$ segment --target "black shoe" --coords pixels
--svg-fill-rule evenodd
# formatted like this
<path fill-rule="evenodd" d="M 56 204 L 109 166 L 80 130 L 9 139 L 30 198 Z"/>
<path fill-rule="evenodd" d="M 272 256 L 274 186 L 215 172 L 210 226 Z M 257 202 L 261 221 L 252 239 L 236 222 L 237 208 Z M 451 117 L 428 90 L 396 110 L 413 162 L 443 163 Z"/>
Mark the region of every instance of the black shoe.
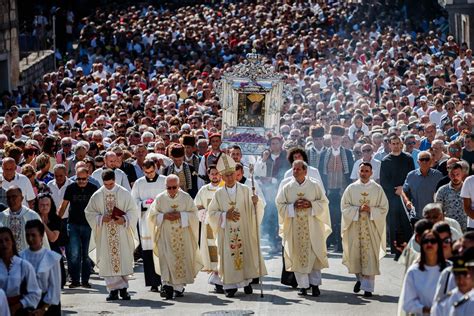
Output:
<path fill-rule="evenodd" d="M 92 288 L 91 284 L 87 282 L 83 283 L 82 282 L 82 287 L 85 288 L 89 289 Z"/>
<path fill-rule="evenodd" d="M 131 298 L 127 290 L 127 288 L 124 288 L 120 290 L 120 296 L 122 299 L 123 300 L 130 300 Z"/>
<path fill-rule="evenodd" d="M 360 292 L 361 288 L 360 289 L 361 285 L 361 282 L 359 281 L 357 281 L 353 289 L 353 292 L 356 293 Z"/>
<path fill-rule="evenodd" d="M 373 296 L 372 292 L 364 291 L 364 293 L 363 297 L 372 297 Z"/>
<path fill-rule="evenodd" d="M 250 283 L 249 285 L 245 286 L 244 289 L 244 293 L 247 294 L 251 294 L 253 293 L 253 289 Z"/>
<path fill-rule="evenodd" d="M 301 288 L 299 289 L 297 294 L 300 296 L 307 296 L 307 289 L 303 288 Z"/>
<path fill-rule="evenodd" d="M 222 285 L 215 285 L 215 288 L 214 289 L 215 293 L 220 294 L 224 294 L 224 290 Z"/>
<path fill-rule="evenodd" d="M 315 297 L 321 296 L 320 295 L 320 293 L 319 286 L 317 286 L 311 285 L 312 292 L 312 296 Z"/>
<path fill-rule="evenodd" d="M 82 285 L 78 282 L 72 282 L 69 286 L 70 289 L 72 289 L 80 287 Z"/>
<path fill-rule="evenodd" d="M 159 290 L 158 286 L 151 286 L 150 291 L 153 292 L 159 292 Z"/>
<path fill-rule="evenodd" d="M 109 294 L 106 299 L 106 301 L 112 301 L 117 300 L 119 299 L 118 290 L 112 290 Z"/>
<path fill-rule="evenodd" d="M 182 291 L 174 291 L 175 298 L 176 297 L 183 297 L 184 295 L 185 290 L 184 287 Z"/>
<path fill-rule="evenodd" d="M 229 298 L 235 297 L 234 296 L 237 291 L 237 289 L 228 289 L 230 290 L 225 290 L 225 296 Z"/>
<path fill-rule="evenodd" d="M 166 300 L 170 300 L 173 299 L 173 287 L 166 285 L 165 284 L 162 288 L 161 296 L 165 298 Z"/>

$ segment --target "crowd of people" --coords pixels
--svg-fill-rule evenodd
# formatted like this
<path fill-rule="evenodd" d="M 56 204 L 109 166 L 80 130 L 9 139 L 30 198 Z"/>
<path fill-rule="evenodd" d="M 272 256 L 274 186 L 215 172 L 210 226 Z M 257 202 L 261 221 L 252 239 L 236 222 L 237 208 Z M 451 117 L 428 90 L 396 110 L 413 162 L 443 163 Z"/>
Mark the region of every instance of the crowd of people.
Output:
<path fill-rule="evenodd" d="M 257 1 L 184 7 L 174 10 L 146 6 L 100 11 L 81 21 L 78 55 L 29 88 L 2 96 L 1 107 L 8 109 L 1 120 L 0 147 L 2 170 L 0 226 L 7 226 L 0 233 L 0 270 L 18 266 L 16 282 L 5 283 L 2 272 L 0 287 L 5 291 L 12 314 L 27 307 L 52 314 L 60 310 L 59 292 L 45 294 L 65 286 L 90 288 L 89 278 L 94 264 L 107 283 L 108 300 L 129 299 L 127 275 L 133 273 L 133 260 L 143 260 L 146 285 L 168 299 L 182 296 L 186 284 L 192 283 L 198 270 L 208 272 L 216 291 L 232 297 L 241 286 L 248 295 L 266 270 L 258 248 L 260 236 L 269 242 L 274 253 L 283 250 L 282 284 L 299 288 L 299 295 L 320 295 L 321 269 L 327 267 L 327 250 L 343 251 L 343 262 L 358 279 L 353 290 L 370 297 L 374 291 L 374 276 L 380 274 L 378 262 L 387 244 L 394 257 L 407 267 L 399 311 L 422 314 L 430 311 L 444 315 L 472 306 L 472 246 L 474 183 L 474 142 L 472 109 L 474 76 L 472 50 L 445 32 L 445 17 L 408 19 L 406 8 L 382 3 L 362 4 L 348 3 L 318 4 L 308 1 Z M 267 150 L 253 158 L 243 155 L 239 146 L 221 147 L 222 108 L 213 84 L 254 49 L 283 76 L 289 92 L 281 109 L 280 134 L 269 136 Z M 449 268 L 448 285 L 435 296 L 434 287 Z M 34 269 L 44 268 L 48 276 L 37 274 L 38 282 L 32 282 Z M 19 293 L 23 279 L 30 289 Z"/>

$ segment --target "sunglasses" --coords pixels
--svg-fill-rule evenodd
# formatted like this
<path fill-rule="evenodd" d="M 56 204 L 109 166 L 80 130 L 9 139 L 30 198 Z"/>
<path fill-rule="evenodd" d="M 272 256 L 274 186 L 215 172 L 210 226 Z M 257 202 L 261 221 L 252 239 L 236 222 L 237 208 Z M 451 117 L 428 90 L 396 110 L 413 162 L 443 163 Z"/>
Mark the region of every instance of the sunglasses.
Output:
<path fill-rule="evenodd" d="M 449 152 L 454 153 L 458 152 L 461 150 L 458 148 L 449 148 Z"/>
<path fill-rule="evenodd" d="M 452 243 L 452 239 L 449 237 L 445 238 L 441 241 L 445 244 L 451 244 Z"/>
<path fill-rule="evenodd" d="M 414 145 L 417 143 L 414 141 L 410 142 L 406 142 L 405 145 L 410 146 L 410 145 Z"/>
<path fill-rule="evenodd" d="M 423 245 L 428 244 L 436 244 L 438 243 L 437 239 L 433 238 L 428 238 L 430 239 L 424 239 L 422 242 Z"/>
<path fill-rule="evenodd" d="M 422 162 L 427 162 L 431 160 L 431 158 L 419 158 L 419 161 Z"/>
<path fill-rule="evenodd" d="M 364 153 L 369 153 L 373 151 L 370 149 L 366 149 L 361 151 Z"/>
<path fill-rule="evenodd" d="M 77 181 L 86 181 L 87 179 L 88 178 L 77 177 L 77 179 L 76 177 Z"/>
<path fill-rule="evenodd" d="M 167 190 L 175 190 L 179 187 L 175 186 L 169 186 L 168 185 Z"/>

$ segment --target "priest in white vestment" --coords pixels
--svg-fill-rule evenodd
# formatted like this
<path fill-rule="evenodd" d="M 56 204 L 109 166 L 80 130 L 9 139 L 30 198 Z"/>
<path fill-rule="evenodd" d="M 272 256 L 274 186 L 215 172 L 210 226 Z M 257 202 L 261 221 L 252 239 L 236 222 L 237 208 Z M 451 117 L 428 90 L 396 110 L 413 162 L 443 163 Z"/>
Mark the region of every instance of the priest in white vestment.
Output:
<path fill-rule="evenodd" d="M 161 278 L 155 271 L 153 252 L 153 237 L 146 220 L 149 208 L 152 203 L 158 195 L 166 190 L 166 177 L 157 173 L 159 169 L 154 160 L 148 159 L 144 159 L 143 168 L 144 176 L 136 180 L 133 186 L 131 194 L 137 205 L 137 208 L 140 214 L 139 221 L 139 229 L 142 252 L 143 265 L 144 269 L 145 285 L 150 286 L 152 292 L 158 292 L 161 285 Z"/>
<path fill-rule="evenodd" d="M 96 248 L 95 257 L 91 256 L 96 263 L 99 269 L 99 275 L 105 279 L 107 288 L 110 292 L 107 301 L 117 300 L 119 292 L 122 299 L 129 300 L 130 296 L 127 291 L 128 285 L 128 276 L 133 273 L 134 258 L 133 253 L 138 243 L 138 236 L 136 230 L 138 218 L 139 216 L 136 205 L 129 191 L 115 183 L 115 174 L 113 170 L 107 169 L 102 174 L 103 186 L 93 194 L 85 210 L 86 219 L 91 227 L 92 231 L 90 250 Z"/>
<path fill-rule="evenodd" d="M 217 251 L 217 247 L 215 235 L 209 223 L 207 216 L 207 209 L 217 190 L 222 187 L 221 182 L 221 177 L 215 165 L 210 165 L 207 170 L 207 174 L 211 183 L 202 186 L 198 192 L 194 200 L 195 204 L 198 209 L 198 216 L 201 223 L 200 240 L 200 252 L 203 265 L 203 269 L 202 270 L 209 273 L 209 283 L 215 285 L 215 293 L 224 293 L 223 288 L 219 281 L 217 283 L 213 282 L 218 279 L 217 264 L 218 260 Z"/>
<path fill-rule="evenodd" d="M 359 180 L 349 185 L 343 193 L 341 204 L 342 219 L 341 230 L 343 249 L 343 258 L 342 263 L 348 268 L 349 272 L 356 275 L 357 281 L 354 287 L 354 292 L 357 293 L 362 289 L 364 292 L 364 297 L 371 297 L 374 290 L 375 280 L 375 275 L 380 275 L 379 265 L 379 261 L 386 253 L 386 218 L 388 211 L 388 200 L 381 186 L 371 179 L 372 173 L 372 165 L 367 162 L 362 162 L 359 167 Z"/>
<path fill-rule="evenodd" d="M 293 165 L 293 179 L 280 190 L 276 198 L 280 229 L 280 235 L 283 241 L 285 265 L 286 271 L 294 272 L 298 285 L 299 295 L 306 296 L 308 287 L 312 289 L 312 296 L 320 296 L 319 284 L 321 286 L 321 270 L 328 267 L 326 240 L 331 233 L 331 225 L 327 198 L 324 193 L 321 185 L 307 177 L 307 163 L 302 160 L 294 160 Z"/>
<path fill-rule="evenodd" d="M 155 271 L 161 276 L 163 284 L 162 296 L 169 300 L 175 297 L 182 297 L 185 285 L 194 283 L 194 279 L 202 267 L 198 246 L 198 235 L 199 223 L 197 215 L 197 209 L 191 196 L 187 193 L 180 189 L 179 177 L 173 174 L 166 177 L 166 191 L 159 194 L 151 205 L 147 217 L 147 222 L 152 232 L 154 244 L 154 254 L 159 258 L 155 263 Z"/>
<path fill-rule="evenodd" d="M 25 230 L 24 228 L 27 221 L 35 219 L 41 219 L 38 213 L 22 205 L 23 195 L 21 189 L 17 186 L 11 186 L 6 192 L 8 208 L 2 212 L 0 212 L 0 227 L 7 227 L 12 230 L 17 248 L 19 252 L 29 247 L 26 241 Z M 49 244 L 46 234 L 43 239 L 43 244 L 45 248 L 50 249 Z"/>
<path fill-rule="evenodd" d="M 244 287 L 245 294 L 251 294 L 253 290 L 250 284 L 253 279 L 266 275 L 266 270 L 259 247 L 258 232 L 263 216 L 263 204 L 257 195 L 253 195 L 251 189 L 237 182 L 235 174 L 235 162 L 229 155 L 221 154 L 217 163 L 217 168 L 226 184 L 217 191 L 208 208 L 208 220 L 217 239 L 218 261 L 218 274 L 219 278 L 215 283 L 220 282 L 227 297 L 233 297 L 239 287 Z"/>

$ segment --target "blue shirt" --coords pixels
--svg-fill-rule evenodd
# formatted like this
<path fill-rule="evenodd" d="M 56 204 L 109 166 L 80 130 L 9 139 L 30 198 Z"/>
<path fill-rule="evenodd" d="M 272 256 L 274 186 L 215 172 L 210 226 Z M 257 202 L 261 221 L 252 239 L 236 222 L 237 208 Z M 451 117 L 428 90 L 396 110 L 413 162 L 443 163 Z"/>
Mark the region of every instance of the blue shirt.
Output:
<path fill-rule="evenodd" d="M 416 214 L 421 218 L 423 208 L 429 203 L 434 202 L 434 196 L 438 182 L 443 178 L 443 174 L 439 171 L 431 168 L 426 176 L 422 175 L 419 168 L 408 173 L 403 188 L 404 192 L 405 192 L 415 208 Z"/>
<path fill-rule="evenodd" d="M 413 149 L 413 150 L 411 154 L 412 157 L 414 162 L 415 168 L 416 169 L 420 168 L 419 167 L 418 160 L 418 155 L 420 152 L 421 151 L 417 149 Z"/>
<path fill-rule="evenodd" d="M 423 151 L 427 150 L 431 148 L 431 144 L 427 138 L 426 138 L 422 140 L 420 144 L 419 150 L 422 151 Z"/>

